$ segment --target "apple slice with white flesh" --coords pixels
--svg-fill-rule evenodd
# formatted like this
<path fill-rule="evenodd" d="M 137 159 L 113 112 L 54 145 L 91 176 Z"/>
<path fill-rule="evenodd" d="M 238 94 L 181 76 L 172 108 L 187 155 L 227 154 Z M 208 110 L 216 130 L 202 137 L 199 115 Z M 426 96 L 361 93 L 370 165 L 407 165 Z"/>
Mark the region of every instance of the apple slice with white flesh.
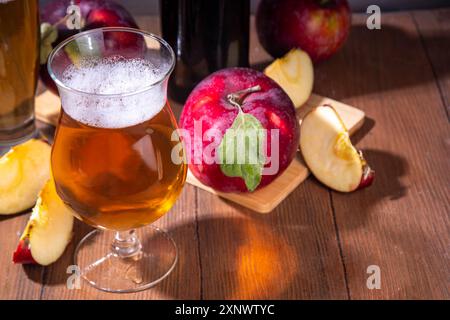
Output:
<path fill-rule="evenodd" d="M 53 179 L 49 179 L 42 190 L 23 233 L 20 238 L 18 246 L 13 255 L 13 262 L 22 264 L 31 263 L 45 266 L 54 262 L 62 255 L 72 236 L 72 231 L 74 218 L 70 208 L 64 204 L 57 194 Z"/>
<path fill-rule="evenodd" d="M 374 176 L 374 171 L 370 169 L 363 157 L 361 152 L 356 149 L 351 143 L 347 129 L 335 109 L 328 105 L 324 105 L 312 109 L 303 119 L 300 130 L 300 147 L 306 164 L 317 179 L 327 186 L 335 190 L 342 192 L 350 192 L 368 186 L 373 182 Z"/>
<path fill-rule="evenodd" d="M 20 212 L 32 207 L 35 203 L 38 197 L 40 191 L 50 176 L 50 157 L 51 147 L 46 143 L 40 140 L 32 139 L 24 143 L 13 147 L 4 155 L 0 159 L 0 214 L 12 214 Z"/>
<path fill-rule="evenodd" d="M 314 80 L 314 73 L 312 61 L 307 53 L 299 49 L 293 49 L 281 58 L 277 59 L 268 66 L 264 71 L 264 73 L 281 86 L 291 99 L 295 107 L 299 108 L 307 101 L 311 94 Z"/>

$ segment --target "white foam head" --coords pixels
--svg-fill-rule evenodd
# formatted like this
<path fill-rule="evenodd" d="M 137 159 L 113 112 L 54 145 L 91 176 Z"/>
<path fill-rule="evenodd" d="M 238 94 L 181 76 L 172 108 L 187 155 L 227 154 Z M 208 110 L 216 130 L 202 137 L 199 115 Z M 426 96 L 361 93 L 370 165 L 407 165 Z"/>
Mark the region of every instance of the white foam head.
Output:
<path fill-rule="evenodd" d="M 62 81 L 66 86 L 84 92 L 80 93 L 66 90 L 60 90 L 63 109 L 70 117 L 86 125 L 105 128 L 121 128 L 135 125 L 150 119 L 160 112 L 166 101 L 166 80 L 140 92 L 139 91 L 157 82 L 163 78 L 167 68 L 163 67 L 156 68 L 148 61 L 140 59 L 104 58 L 93 60 L 87 60 L 68 67 L 62 75 Z"/>

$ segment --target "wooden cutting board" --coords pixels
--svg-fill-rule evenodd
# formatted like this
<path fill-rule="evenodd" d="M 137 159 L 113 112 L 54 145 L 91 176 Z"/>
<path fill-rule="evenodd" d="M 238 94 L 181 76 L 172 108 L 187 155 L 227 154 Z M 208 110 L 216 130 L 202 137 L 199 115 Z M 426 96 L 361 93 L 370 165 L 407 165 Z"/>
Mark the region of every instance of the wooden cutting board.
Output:
<path fill-rule="evenodd" d="M 267 213 L 272 211 L 279 204 L 301 183 L 308 177 L 309 171 L 298 153 L 296 157 L 284 173 L 267 186 L 255 192 L 243 194 L 235 193 L 224 193 L 218 192 L 204 185 L 193 176 L 190 171 L 188 173 L 187 182 L 195 186 L 229 200 L 260 213 Z M 364 112 L 356 108 L 335 100 L 314 94 L 312 94 L 308 101 L 298 111 L 299 117 L 315 106 L 326 104 L 330 104 L 334 107 L 341 117 L 351 135 L 362 126 L 365 116 Z M 49 91 L 45 91 L 36 98 L 36 118 L 50 124 L 56 125 L 58 120 L 60 109 L 60 98 Z"/>

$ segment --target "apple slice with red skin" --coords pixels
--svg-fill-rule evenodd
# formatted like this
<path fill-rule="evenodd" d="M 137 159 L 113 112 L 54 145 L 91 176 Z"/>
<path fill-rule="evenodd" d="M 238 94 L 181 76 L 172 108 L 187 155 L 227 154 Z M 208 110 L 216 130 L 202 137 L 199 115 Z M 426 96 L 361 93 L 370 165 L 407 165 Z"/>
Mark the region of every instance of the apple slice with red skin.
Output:
<path fill-rule="evenodd" d="M 369 186 L 373 182 L 374 176 L 374 171 L 368 166 L 361 153 L 351 143 L 348 131 L 335 109 L 328 105 L 324 105 L 312 109 L 303 119 L 300 130 L 300 146 L 305 162 L 315 177 L 324 184 L 333 189 L 342 192 L 349 192 Z"/>
<path fill-rule="evenodd" d="M 47 181 L 33 210 L 29 220 L 21 237 L 17 248 L 13 255 L 13 263 L 48 265 L 56 261 L 62 255 L 72 236 L 73 220 L 74 220 L 72 212 L 70 208 L 66 206 L 56 193 L 56 189 L 53 178 Z"/>

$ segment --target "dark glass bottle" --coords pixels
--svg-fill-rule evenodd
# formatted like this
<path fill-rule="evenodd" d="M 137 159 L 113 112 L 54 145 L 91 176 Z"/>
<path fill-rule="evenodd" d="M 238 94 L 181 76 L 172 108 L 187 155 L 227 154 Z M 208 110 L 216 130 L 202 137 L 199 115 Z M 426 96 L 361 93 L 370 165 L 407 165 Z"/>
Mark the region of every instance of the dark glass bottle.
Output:
<path fill-rule="evenodd" d="M 172 46 L 177 57 L 176 67 L 169 82 L 169 95 L 176 100 L 183 102 L 198 82 L 211 73 L 222 68 L 241 66 L 248 66 L 250 0 L 160 0 L 160 9 L 162 33 L 163 38 Z"/>

